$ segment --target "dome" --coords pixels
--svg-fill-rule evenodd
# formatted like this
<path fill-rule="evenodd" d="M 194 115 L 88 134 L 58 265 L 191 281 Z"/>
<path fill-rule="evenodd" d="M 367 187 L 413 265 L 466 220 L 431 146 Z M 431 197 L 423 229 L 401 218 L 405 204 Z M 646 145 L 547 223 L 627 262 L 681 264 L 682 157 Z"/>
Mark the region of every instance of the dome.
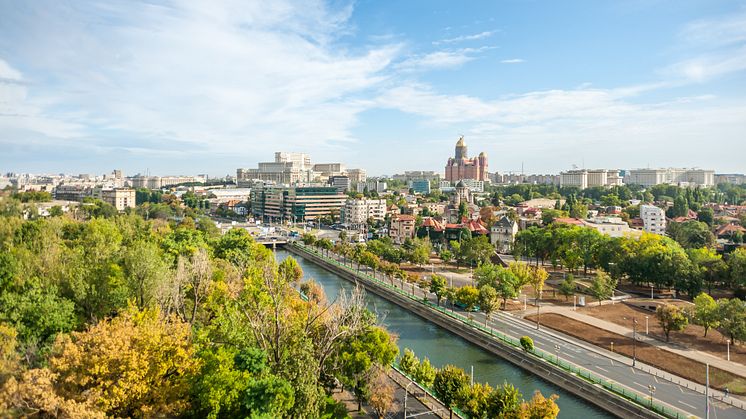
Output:
<path fill-rule="evenodd" d="M 484 152 L 480 152 L 479 157 L 487 157 L 486 153 Z"/>
<path fill-rule="evenodd" d="M 466 186 L 466 184 L 462 181 L 464 180 L 460 180 L 456 185 L 456 188 L 465 188 Z"/>
<path fill-rule="evenodd" d="M 461 135 L 456 145 L 458 147 L 464 147 L 465 145 L 464 137 L 462 136 Z"/>

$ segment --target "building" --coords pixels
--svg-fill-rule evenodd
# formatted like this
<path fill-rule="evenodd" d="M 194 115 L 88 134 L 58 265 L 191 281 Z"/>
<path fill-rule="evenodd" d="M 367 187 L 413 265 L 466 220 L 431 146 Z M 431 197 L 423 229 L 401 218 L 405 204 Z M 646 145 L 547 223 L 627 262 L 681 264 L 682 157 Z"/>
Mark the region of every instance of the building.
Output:
<path fill-rule="evenodd" d="M 409 187 L 415 192 L 413 193 L 427 194 L 431 193 L 431 188 L 430 181 L 426 179 L 417 179 L 409 182 Z"/>
<path fill-rule="evenodd" d="M 618 170 L 594 169 L 589 170 L 583 169 L 581 170 L 573 170 L 562 172 L 560 174 L 559 184 L 561 187 L 572 186 L 584 189 L 591 187 L 606 187 L 620 185 L 622 184 L 622 178 Z"/>
<path fill-rule="evenodd" d="M 82 185 L 74 184 L 67 185 L 63 184 L 64 185 L 59 185 L 54 189 L 53 196 L 55 200 L 70 201 L 80 202 L 86 197 L 92 195 L 91 188 Z"/>
<path fill-rule="evenodd" d="M 618 217 L 597 217 L 586 220 L 582 220 L 586 227 L 593 228 L 605 235 L 612 237 L 633 237 L 638 236 L 641 234 L 639 230 L 635 230 L 630 228 L 629 224 Z"/>
<path fill-rule="evenodd" d="M 746 175 L 742 174 L 714 174 L 714 180 L 715 184 L 719 184 L 723 183 L 740 185 L 741 184 L 746 184 Z"/>
<path fill-rule="evenodd" d="M 123 211 L 127 208 L 136 208 L 136 193 L 134 189 L 126 188 L 117 188 L 115 189 L 105 189 L 100 191 L 100 196 L 101 200 L 114 206 L 119 212 Z"/>
<path fill-rule="evenodd" d="M 343 194 L 339 193 L 336 188 L 330 187 L 268 187 L 251 190 L 251 205 L 252 214 L 262 219 L 267 218 L 271 220 L 281 221 L 285 220 L 295 222 L 314 220 L 324 216 L 330 216 L 338 219 L 347 197 Z"/>
<path fill-rule="evenodd" d="M 643 227 L 644 231 L 661 235 L 664 235 L 666 231 L 666 222 L 665 211 L 661 208 L 651 205 L 640 205 L 640 217 L 643 221 Z"/>
<path fill-rule="evenodd" d="M 465 179 L 472 179 L 482 181 L 488 181 L 488 163 L 486 154 L 484 152 L 480 153 L 478 157 L 474 158 L 468 158 L 468 150 L 462 135 L 455 146 L 455 156 L 448 159 L 445 169 L 445 179 L 450 182 L 456 182 Z"/>
<path fill-rule="evenodd" d="M 490 242 L 495 246 L 498 253 L 511 253 L 513 249 L 513 246 L 518 229 L 518 224 L 513 220 L 505 216 L 504 216 L 492 226 L 490 230 Z"/>
<path fill-rule="evenodd" d="M 259 162 L 257 169 L 245 169 L 241 168 L 237 169 L 237 182 L 240 186 L 252 180 L 270 181 L 279 184 L 296 184 L 302 182 L 309 182 L 313 181 L 315 177 L 315 173 L 311 164 L 309 155 L 304 153 L 275 152 L 275 162 Z"/>
<path fill-rule="evenodd" d="M 136 175 L 129 179 L 131 186 L 136 189 L 142 188 L 151 189 L 159 189 L 180 184 L 191 183 L 200 183 L 205 182 L 205 178 L 200 176 L 150 176 Z"/>
<path fill-rule="evenodd" d="M 386 191 L 388 187 L 387 182 L 377 179 L 371 179 L 364 184 L 358 183 L 358 192 L 363 192 L 366 188 L 370 192 L 374 191 L 378 193 L 382 193 Z"/>
<path fill-rule="evenodd" d="M 678 168 L 662 168 L 658 169 L 637 169 L 631 170 L 625 179 L 625 183 L 630 184 L 635 184 L 648 187 L 660 184 L 672 184 L 682 186 L 714 186 L 715 182 L 715 175 L 713 170 Z"/>
<path fill-rule="evenodd" d="M 345 193 L 351 189 L 351 182 L 348 176 L 335 175 L 337 176 L 331 176 L 328 181 L 329 185 L 333 187 L 340 193 Z"/>
<path fill-rule="evenodd" d="M 363 169 L 349 169 L 347 172 L 347 176 L 349 177 L 352 184 L 357 184 L 366 182 L 367 178 L 367 172 Z"/>
<path fill-rule="evenodd" d="M 349 228 L 355 229 L 359 229 L 366 225 L 368 220 L 372 220 L 381 221 L 385 220 L 386 214 L 386 199 L 347 199 L 343 208 L 342 215 L 343 223 L 348 225 Z"/>
<path fill-rule="evenodd" d="M 398 215 L 392 216 L 390 225 L 389 234 L 395 244 L 402 244 L 407 238 L 411 239 L 414 238 L 415 230 L 415 216 L 406 214 L 402 214 Z"/>
<path fill-rule="evenodd" d="M 393 175 L 393 179 L 402 181 L 406 182 L 410 182 L 414 180 L 440 181 L 440 174 L 434 171 L 405 171 L 404 174 L 397 174 Z"/>

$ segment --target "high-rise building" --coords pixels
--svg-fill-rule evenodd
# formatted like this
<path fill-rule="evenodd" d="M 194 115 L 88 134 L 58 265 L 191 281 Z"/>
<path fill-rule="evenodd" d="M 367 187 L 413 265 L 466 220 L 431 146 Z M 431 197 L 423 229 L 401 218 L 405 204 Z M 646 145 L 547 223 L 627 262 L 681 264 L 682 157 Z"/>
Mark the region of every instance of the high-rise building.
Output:
<path fill-rule="evenodd" d="M 348 176 L 335 175 L 330 177 L 328 182 L 330 186 L 334 187 L 340 193 L 345 193 L 351 189 L 351 184 L 350 180 Z"/>
<path fill-rule="evenodd" d="M 652 205 L 640 205 L 640 217 L 643 221 L 643 230 L 647 232 L 664 235 L 666 231 L 666 217 L 663 209 Z"/>
<path fill-rule="evenodd" d="M 256 188 L 251 191 L 251 201 L 252 213 L 256 216 L 262 218 L 267 217 L 274 220 L 280 220 L 299 221 L 314 220 L 320 217 L 330 215 L 338 218 L 347 196 L 338 192 L 336 188 L 330 187 L 268 187 L 266 188 Z"/>
<path fill-rule="evenodd" d="M 488 181 L 488 165 L 486 153 L 482 152 L 475 158 L 469 158 L 467 147 L 462 135 L 455 146 L 455 157 L 449 158 L 445 168 L 445 179 L 450 182 L 456 182 L 463 179 L 472 179 L 482 181 Z"/>
<path fill-rule="evenodd" d="M 100 191 L 101 200 L 114 206 L 119 212 L 123 211 L 127 208 L 136 208 L 136 193 L 134 189 L 126 188 L 117 188 L 115 189 L 105 189 Z"/>
<path fill-rule="evenodd" d="M 583 189 L 591 187 L 605 187 L 621 185 L 621 177 L 618 170 L 594 169 L 583 169 L 579 170 L 571 170 L 560 173 L 560 186 L 574 186 Z"/>
<path fill-rule="evenodd" d="M 431 185 L 429 180 L 425 179 L 416 179 L 409 182 L 410 188 L 416 193 L 425 194 L 429 194 L 431 191 Z"/>
<path fill-rule="evenodd" d="M 367 178 L 367 174 L 365 170 L 363 169 L 350 169 L 347 171 L 347 175 L 350 179 L 351 183 L 356 184 L 362 183 L 366 182 Z"/>

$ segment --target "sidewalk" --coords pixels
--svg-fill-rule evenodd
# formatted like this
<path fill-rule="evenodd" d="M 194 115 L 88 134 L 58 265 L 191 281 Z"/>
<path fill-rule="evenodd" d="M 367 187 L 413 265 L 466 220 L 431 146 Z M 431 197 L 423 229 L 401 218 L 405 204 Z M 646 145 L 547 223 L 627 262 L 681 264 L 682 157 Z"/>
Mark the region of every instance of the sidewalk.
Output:
<path fill-rule="evenodd" d="M 746 378 L 746 365 L 725 360 L 706 352 L 690 349 L 681 349 L 660 340 L 647 336 L 643 333 L 637 332 L 637 340 L 648 344 L 657 348 L 663 350 L 703 363 L 708 363 L 712 366 L 732 373 Z M 549 306 L 542 306 L 541 313 L 553 313 L 563 315 L 567 317 L 596 327 L 611 332 L 631 338 L 634 334 L 632 330 L 614 323 L 575 311 L 571 307 Z M 535 314 L 530 308 L 519 316 Z"/>

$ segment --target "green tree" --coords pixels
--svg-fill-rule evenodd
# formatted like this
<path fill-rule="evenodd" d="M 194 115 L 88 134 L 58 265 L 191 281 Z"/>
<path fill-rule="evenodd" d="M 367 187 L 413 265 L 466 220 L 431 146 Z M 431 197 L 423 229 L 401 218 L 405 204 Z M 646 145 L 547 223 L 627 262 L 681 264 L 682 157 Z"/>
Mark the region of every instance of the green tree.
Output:
<path fill-rule="evenodd" d="M 504 382 L 502 386 L 496 387 L 492 392 L 488 400 L 487 417 L 496 418 L 511 418 L 516 417 L 520 409 L 523 397 L 519 390 L 511 384 Z"/>
<path fill-rule="evenodd" d="M 603 300 L 612 297 L 617 284 L 617 281 L 604 271 L 599 269 L 591 283 L 590 289 L 589 290 L 594 297 L 598 300 L 599 305 L 601 305 Z"/>
<path fill-rule="evenodd" d="M 485 315 L 485 327 L 487 327 L 491 314 L 495 311 L 499 310 L 500 304 L 499 296 L 497 292 L 491 285 L 486 285 L 479 288 L 479 303 L 480 309 Z"/>
<path fill-rule="evenodd" d="M 433 384 L 433 389 L 436 395 L 449 409 L 450 414 L 449 417 L 453 418 L 453 407 L 456 405 L 464 391 L 469 386 L 469 378 L 463 370 L 452 365 L 446 365 L 436 373 Z"/>
<path fill-rule="evenodd" d="M 730 272 L 730 278 L 731 286 L 735 288 L 746 286 L 746 249 L 740 247 L 730 254 L 728 260 L 728 265 Z"/>
<path fill-rule="evenodd" d="M 453 259 L 453 254 L 450 250 L 444 249 L 440 251 L 439 256 L 443 262 L 447 264 L 448 263 Z"/>
<path fill-rule="evenodd" d="M 687 201 L 685 197 L 679 194 L 674 200 L 673 213 L 673 217 L 683 217 L 688 216 L 689 208 Z"/>
<path fill-rule="evenodd" d="M 702 326 L 704 329 L 704 336 L 706 337 L 710 328 L 717 328 L 720 324 L 719 319 L 718 306 L 716 301 L 709 295 L 701 292 L 697 297 L 694 298 L 693 323 Z"/>
<path fill-rule="evenodd" d="M 429 289 L 430 292 L 436 295 L 437 305 L 439 306 L 442 298 L 447 287 L 446 278 L 440 275 L 434 274 L 431 277 Z"/>
<path fill-rule="evenodd" d="M 571 274 L 567 274 L 563 281 L 559 284 L 558 291 L 561 295 L 565 296 L 566 300 L 571 296 L 575 295 L 576 291 L 576 285 L 574 276 Z"/>
<path fill-rule="evenodd" d="M 414 376 L 417 369 L 420 363 L 419 360 L 411 349 L 405 348 L 404 352 L 399 361 L 399 367 L 406 375 Z"/>
<path fill-rule="evenodd" d="M 526 336 L 522 336 L 520 339 L 520 344 L 525 351 L 533 351 L 534 347 L 534 345 L 533 341 L 530 337 Z"/>
<path fill-rule="evenodd" d="M 463 394 L 460 396 L 461 400 L 459 404 L 462 411 L 471 418 L 482 418 L 487 416 L 489 405 L 490 396 L 494 390 L 487 384 L 475 383 L 472 385 L 465 388 Z"/>
<path fill-rule="evenodd" d="M 721 328 L 727 333 L 733 343 L 740 341 L 746 341 L 746 303 L 736 298 L 731 299 L 722 299 L 718 300 L 718 311 Z"/>
<path fill-rule="evenodd" d="M 685 329 L 688 324 L 688 319 L 683 310 L 678 306 L 671 304 L 665 304 L 657 307 L 655 315 L 666 337 L 666 341 L 668 342 L 670 338 L 670 331 L 681 331 Z"/>
<path fill-rule="evenodd" d="M 475 287 L 468 285 L 457 288 L 455 292 L 454 298 L 457 303 L 463 306 L 466 311 L 472 311 L 478 303 L 479 297 L 479 291 Z"/>
<path fill-rule="evenodd" d="M 427 387 L 432 387 L 437 371 L 431 364 L 428 358 L 425 356 L 417 367 L 414 376 L 418 383 Z"/>

